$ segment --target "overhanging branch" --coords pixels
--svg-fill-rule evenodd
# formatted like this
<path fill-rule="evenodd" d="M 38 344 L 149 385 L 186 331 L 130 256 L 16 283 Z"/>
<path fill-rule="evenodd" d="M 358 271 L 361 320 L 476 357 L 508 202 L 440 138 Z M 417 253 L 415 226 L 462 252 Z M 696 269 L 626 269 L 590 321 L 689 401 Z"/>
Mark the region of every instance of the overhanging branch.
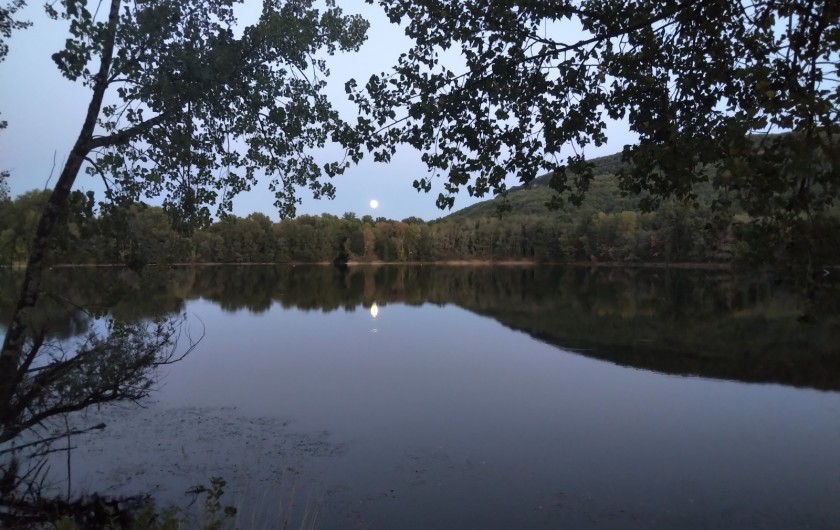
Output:
<path fill-rule="evenodd" d="M 95 149 L 115 146 L 125 144 L 137 136 L 149 130 L 163 122 L 164 116 L 160 115 L 128 128 L 106 136 L 100 136 L 92 138 L 86 146 L 88 151 Z"/>

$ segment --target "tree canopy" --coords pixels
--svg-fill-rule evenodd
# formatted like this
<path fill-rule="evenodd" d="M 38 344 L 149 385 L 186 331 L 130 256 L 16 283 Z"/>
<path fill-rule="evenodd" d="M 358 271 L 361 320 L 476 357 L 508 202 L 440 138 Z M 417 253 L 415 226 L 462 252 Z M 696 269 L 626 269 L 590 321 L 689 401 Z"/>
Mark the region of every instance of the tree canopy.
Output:
<path fill-rule="evenodd" d="M 840 148 L 837 138 L 840 103 L 840 3 L 830 0 L 564 0 L 550 2 L 482 0 L 366 0 L 383 6 L 392 22 L 402 24 L 415 45 L 390 72 L 374 76 L 362 87 L 348 82 L 347 89 L 362 111 L 359 128 L 374 136 L 368 143 L 379 159 L 388 160 L 401 143 L 420 149 L 432 176 L 415 180 L 415 188 L 430 191 L 434 176 L 443 177 L 446 191 L 437 198 L 439 207 L 451 207 L 459 189 L 477 196 L 506 191 L 505 177 L 515 175 L 523 184 L 548 171 L 558 198 L 579 201 L 592 177 L 585 150 L 608 141 L 608 120 L 626 120 L 639 142 L 623 149 L 627 165 L 620 174 L 624 191 L 642 195 L 650 208 L 661 198 L 674 197 L 691 203 L 696 183 L 711 182 L 719 193 L 718 206 L 736 203 L 756 218 L 780 220 L 787 226 L 824 210 L 838 197 Z"/>
<path fill-rule="evenodd" d="M 316 196 L 332 196 L 335 188 L 318 178 L 341 170 L 337 163 L 322 168 L 308 151 L 340 138 L 345 126 L 323 92 L 328 71 L 324 55 L 359 49 L 368 24 L 358 16 L 344 16 L 331 0 L 323 13 L 313 7 L 313 0 L 265 1 L 258 22 L 243 29 L 237 25 L 235 0 L 166 1 L 111 2 L 113 12 L 108 21 L 96 22 L 81 2 L 67 1 L 63 12 L 50 11 L 53 16 L 69 19 L 73 36 L 65 49 L 52 56 L 63 74 L 97 89 L 103 84 L 112 92 L 97 121 L 104 134 L 90 139 L 85 146 L 98 155 L 89 168 L 106 180 L 112 198 L 133 200 L 164 195 L 167 208 L 187 216 L 211 217 L 208 206 L 219 205 L 223 212 L 230 209 L 233 195 L 252 186 L 265 173 L 281 214 L 295 215 L 296 187 L 309 187 Z M 93 72 L 88 66 L 98 53 L 109 63 L 106 71 Z"/>
<path fill-rule="evenodd" d="M 359 16 L 346 16 L 334 1 L 264 0 L 258 21 L 246 27 L 237 20 L 239 0 L 112 0 L 89 6 L 86 0 L 63 0 L 45 5 L 48 15 L 68 25 L 66 45 L 51 57 L 65 78 L 83 83 L 91 93 L 81 130 L 36 224 L 18 302 L 7 327 L 0 356 L 0 444 L 13 442 L 26 429 L 47 428 L 45 420 L 105 401 L 141 398 L 149 392 L 149 374 L 172 358 L 177 321 L 128 327 L 111 321 L 76 350 L 55 355 L 44 341 L 47 333 L 32 320 L 39 300 L 48 248 L 75 198 L 81 206 L 93 203 L 71 192 L 82 168 L 104 180 L 109 203 L 128 206 L 149 197 L 162 197 L 165 211 L 178 225 L 210 220 L 212 206 L 228 212 L 233 196 L 266 177 L 281 214 L 294 216 L 298 187 L 308 187 L 316 197 L 333 195 L 334 187 L 320 178 L 343 171 L 343 163 L 318 164 L 311 151 L 331 142 L 350 145 L 354 131 L 341 120 L 324 93 L 328 54 L 359 49 L 369 24 Z M 7 37 L 26 23 L 13 18 L 26 0 L 16 0 L 0 10 L 0 60 L 5 54 Z M 128 213 L 143 220 L 136 226 L 147 238 L 160 238 L 166 215 L 129 208 Z M 0 478 L 7 484 L 16 484 L 17 465 L 13 457 L 0 463 Z M 129 370 L 111 377 L 101 377 L 117 357 L 130 360 Z M 144 239 L 126 252 L 142 255 Z M 79 391 L 67 392 L 68 376 Z"/>
<path fill-rule="evenodd" d="M 11 36 L 14 30 L 24 29 L 30 25 L 30 22 L 16 18 L 16 14 L 25 4 L 25 0 L 13 0 L 5 5 L 0 5 L 0 62 L 4 61 L 9 52 L 8 40 Z M 5 129 L 8 123 L 5 120 L 0 119 L 0 130 Z M 4 172 L 0 177 L 5 179 L 9 175 Z M 2 193 L 2 186 L 0 186 L 0 193 Z"/>
<path fill-rule="evenodd" d="M 363 43 L 368 25 L 360 16 L 346 16 L 333 0 L 326 0 L 324 10 L 314 8 L 314 0 L 265 0 L 257 23 L 243 28 L 236 19 L 237 0 L 158 0 L 112 1 L 92 11 L 84 0 L 64 0 L 44 6 L 52 18 L 66 21 L 70 29 L 66 45 L 52 57 L 63 75 L 90 88 L 91 97 L 82 127 L 40 220 L 30 258 L 32 284 L 24 282 L 26 306 L 34 304 L 41 266 L 54 225 L 66 204 L 78 173 L 86 163 L 88 172 L 100 175 L 107 188 L 106 197 L 116 203 L 130 203 L 148 197 L 163 197 L 165 207 L 177 221 L 208 221 L 214 204 L 223 212 L 230 210 L 232 198 L 266 176 L 281 214 L 295 215 L 296 188 L 307 187 L 317 196 L 332 196 L 334 188 L 319 177 L 339 173 L 344 166 L 336 162 L 319 166 L 310 151 L 332 141 L 349 143 L 351 132 L 325 96 L 326 55 L 340 51 L 355 51 Z M 3 12 L 1 33 L 5 37 L 17 25 L 9 17 L 25 2 L 18 0 Z M 13 321 L 3 349 L 4 354 L 18 335 Z"/>

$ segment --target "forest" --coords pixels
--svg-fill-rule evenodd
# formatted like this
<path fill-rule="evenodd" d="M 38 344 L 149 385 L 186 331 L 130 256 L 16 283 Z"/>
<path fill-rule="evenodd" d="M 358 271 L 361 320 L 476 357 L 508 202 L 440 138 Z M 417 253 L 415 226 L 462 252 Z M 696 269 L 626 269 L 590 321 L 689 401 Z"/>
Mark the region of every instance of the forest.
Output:
<path fill-rule="evenodd" d="M 668 199 L 648 213 L 640 208 L 640 198 L 623 195 L 614 173 L 617 156 L 600 158 L 596 167 L 602 172 L 593 179 L 585 199 L 577 206 L 570 204 L 551 210 L 546 205 L 553 196 L 546 179 L 537 179 L 526 188 L 514 189 L 506 197 L 485 201 L 430 222 L 414 217 L 397 220 L 345 213 L 342 217 L 326 214 L 318 216 L 305 215 L 276 222 L 261 212 L 242 217 L 229 214 L 202 228 L 183 226 L 164 208 L 137 203 L 119 206 L 97 203 L 93 193 L 72 192 L 69 207 L 60 220 L 49 259 L 51 264 L 120 264 L 137 268 L 149 264 L 195 263 L 311 263 L 332 261 L 343 247 L 354 262 L 427 262 L 460 260 L 553 262 L 740 263 L 778 261 L 797 258 L 797 241 L 814 250 L 820 264 L 840 262 L 840 249 L 832 242 L 840 227 L 840 215 L 835 212 L 785 246 L 773 246 L 773 238 L 762 232 L 762 225 L 741 211 L 721 209 L 711 188 L 701 189 L 692 203 Z M 25 261 L 40 212 L 49 195 L 43 191 L 33 191 L 0 202 L 0 263 L 13 264 Z"/>

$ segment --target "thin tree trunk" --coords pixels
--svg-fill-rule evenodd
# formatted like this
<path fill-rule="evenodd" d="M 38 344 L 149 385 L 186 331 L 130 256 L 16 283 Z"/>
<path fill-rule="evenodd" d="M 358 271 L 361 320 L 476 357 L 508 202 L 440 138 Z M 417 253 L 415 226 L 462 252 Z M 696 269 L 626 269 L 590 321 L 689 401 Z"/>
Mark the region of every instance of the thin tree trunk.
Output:
<path fill-rule="evenodd" d="M 68 198 L 85 158 L 92 148 L 92 139 L 108 84 L 121 0 L 111 0 L 109 15 L 109 31 L 103 46 L 102 57 L 85 119 L 79 135 L 40 218 L 32 244 L 24 275 L 23 284 L 12 319 L 8 326 L 0 355 L 0 428 L 4 429 L 16 419 L 9 416 L 18 378 L 18 368 L 27 334 L 30 316 L 39 298 L 45 261 L 54 229 L 59 218 L 66 208 Z"/>

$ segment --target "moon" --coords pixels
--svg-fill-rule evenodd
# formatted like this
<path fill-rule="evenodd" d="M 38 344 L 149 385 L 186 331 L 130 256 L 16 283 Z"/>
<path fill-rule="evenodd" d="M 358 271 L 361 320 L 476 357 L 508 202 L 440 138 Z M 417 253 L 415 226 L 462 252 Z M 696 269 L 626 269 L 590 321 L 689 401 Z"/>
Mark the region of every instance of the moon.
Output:
<path fill-rule="evenodd" d="M 374 199 L 372 199 L 369 204 L 372 209 L 374 209 L 378 208 L 379 204 L 378 200 Z"/>

